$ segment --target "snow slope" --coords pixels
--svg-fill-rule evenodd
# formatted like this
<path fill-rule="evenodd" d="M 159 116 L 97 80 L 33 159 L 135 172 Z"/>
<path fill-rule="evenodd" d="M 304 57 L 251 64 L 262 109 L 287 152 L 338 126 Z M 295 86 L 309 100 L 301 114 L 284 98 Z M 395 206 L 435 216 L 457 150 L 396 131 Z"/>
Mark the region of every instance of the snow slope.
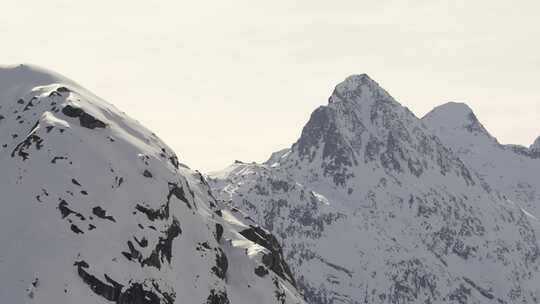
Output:
<path fill-rule="evenodd" d="M 303 303 L 276 239 L 236 211 L 221 207 L 214 198 L 204 178 L 180 163 L 174 153 L 155 135 L 114 107 L 73 82 L 57 74 L 32 66 L 21 65 L 0 68 L 0 205 L 0 297 L 3 303 L 195 303 Z"/>
<path fill-rule="evenodd" d="M 223 203 L 245 210 L 250 217 L 275 234 L 284 246 L 284 252 L 300 288 L 310 303 L 538 303 L 540 299 L 538 221 L 517 205 L 509 202 L 477 172 L 418 118 L 365 74 L 351 76 L 336 86 L 327 105 L 316 109 L 303 129 L 301 137 L 289 148 L 273 154 L 268 162 L 261 164 L 236 163 L 222 171 L 209 174 L 210 185 Z M 495 144 L 478 122 L 471 122 L 461 107 L 451 107 L 451 116 L 463 119 L 462 123 L 487 144 Z M 443 123 L 448 116 L 444 115 L 436 121 Z"/>
<path fill-rule="evenodd" d="M 537 219 L 540 215 L 540 151 L 534 147 L 539 146 L 538 140 L 529 148 L 516 145 L 502 145 L 485 129 L 471 109 L 467 105 L 460 103 L 447 103 L 436 108 L 424 116 L 421 120 L 449 147 L 471 168 L 475 170 L 479 175 L 500 198 L 516 204 L 533 214 Z"/>

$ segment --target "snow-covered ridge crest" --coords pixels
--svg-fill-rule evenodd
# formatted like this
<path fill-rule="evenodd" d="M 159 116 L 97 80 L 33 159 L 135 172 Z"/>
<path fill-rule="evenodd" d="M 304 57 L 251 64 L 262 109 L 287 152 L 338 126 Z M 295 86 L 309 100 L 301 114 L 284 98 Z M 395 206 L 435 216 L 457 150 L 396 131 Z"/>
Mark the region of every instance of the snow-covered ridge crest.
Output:
<path fill-rule="evenodd" d="M 23 66 L 0 69 L 0 192 L 3 198 L 0 203 L 0 298 L 8 303 L 79 303 L 158 304 L 191 303 L 225 304 L 230 303 L 304 303 L 295 286 L 295 280 L 290 274 L 279 245 L 272 236 L 238 212 L 219 205 L 201 174 L 181 165 L 175 153 L 154 134 L 112 106 L 70 80 L 40 68 Z"/>

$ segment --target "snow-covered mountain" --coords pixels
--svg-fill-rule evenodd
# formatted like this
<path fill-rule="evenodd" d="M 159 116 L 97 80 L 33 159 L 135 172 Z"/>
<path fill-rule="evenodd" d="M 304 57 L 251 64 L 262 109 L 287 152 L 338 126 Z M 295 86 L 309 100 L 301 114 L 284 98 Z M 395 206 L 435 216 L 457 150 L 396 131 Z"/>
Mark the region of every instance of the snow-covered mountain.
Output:
<path fill-rule="evenodd" d="M 470 168 L 474 169 L 493 191 L 500 197 L 525 209 L 538 218 L 540 214 L 540 142 L 539 138 L 528 148 L 517 145 L 501 145 L 484 127 L 470 108 L 462 103 L 447 103 L 436 108 L 422 118 L 427 127 L 433 130 L 446 146 L 450 147 Z"/>
<path fill-rule="evenodd" d="M 237 303 L 303 303 L 277 240 L 235 209 L 220 208 L 202 175 L 181 164 L 170 148 L 149 131 L 117 109 L 68 79 L 36 67 L 22 65 L 0 68 L 0 279 L 0 297 L 2 303 L 132 303 L 140 304 L 205 303 L 214 304 Z"/>
<path fill-rule="evenodd" d="M 298 141 L 290 148 L 274 153 L 266 163 L 261 164 L 237 162 L 224 170 L 209 174 L 211 186 L 222 202 L 246 211 L 250 217 L 275 234 L 282 243 L 285 255 L 299 286 L 309 303 L 502 303 L 540 303 L 540 251 L 537 236 L 539 224 L 536 218 L 509 198 L 499 184 L 483 176 L 494 172 L 482 172 L 456 149 L 456 145 L 501 146 L 463 106 L 451 106 L 437 117 L 433 113 L 422 121 L 395 100 L 373 80 L 364 74 L 349 77 L 335 88 L 326 106 L 321 106 L 313 112 Z M 443 127 L 456 125 L 471 135 L 463 140 L 451 130 L 439 137 L 438 123 Z M 535 158 L 532 150 L 508 147 L 509 153 L 527 154 L 519 157 Z M 531 180 L 540 175 L 531 169 Z M 484 152 L 474 153 L 480 158 Z"/>

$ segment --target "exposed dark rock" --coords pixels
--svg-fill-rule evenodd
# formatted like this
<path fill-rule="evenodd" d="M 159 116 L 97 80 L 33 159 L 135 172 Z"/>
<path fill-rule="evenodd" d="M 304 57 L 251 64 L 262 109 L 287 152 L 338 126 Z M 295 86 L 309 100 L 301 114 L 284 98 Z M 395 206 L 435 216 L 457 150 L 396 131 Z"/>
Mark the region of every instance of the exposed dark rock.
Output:
<path fill-rule="evenodd" d="M 84 268 L 89 268 L 89 267 L 88 263 L 83 260 L 79 261 L 74 262 L 74 266 L 76 266 Z"/>
<path fill-rule="evenodd" d="M 215 236 L 218 243 L 221 241 L 223 234 L 224 230 L 222 225 L 218 223 L 216 223 L 216 232 Z"/>
<path fill-rule="evenodd" d="M 353 148 L 341 134 L 337 125 L 337 113 L 333 108 L 327 107 L 318 107 L 312 114 L 309 121 L 302 131 L 302 135 L 293 148 L 298 151 L 300 158 L 312 162 L 315 156 L 315 151 L 322 145 L 322 152 L 323 168 L 325 176 L 331 176 L 336 185 L 344 185 L 349 176 L 346 169 L 358 163 Z M 364 128 L 359 121 L 357 127 L 358 129 Z"/>
<path fill-rule="evenodd" d="M 58 206 L 58 208 L 60 211 L 63 219 L 70 215 L 71 214 L 73 214 L 78 217 L 82 220 L 84 221 L 85 219 L 85 217 L 81 214 L 72 210 L 68 207 L 68 203 L 64 200 L 61 200 Z"/>
<path fill-rule="evenodd" d="M 77 234 L 82 234 L 85 233 L 74 224 L 72 224 L 70 228 L 71 230 Z"/>
<path fill-rule="evenodd" d="M 221 248 L 216 249 L 218 250 L 216 254 L 216 266 L 213 266 L 211 269 L 214 274 L 221 279 L 225 279 L 228 267 L 228 260 L 225 254 Z"/>
<path fill-rule="evenodd" d="M 169 192 L 167 196 L 167 201 L 169 202 L 171 197 L 174 196 L 185 203 L 188 207 L 190 209 L 192 209 L 192 207 L 185 195 L 185 192 L 183 188 L 177 184 L 171 183 L 169 183 Z"/>
<path fill-rule="evenodd" d="M 62 110 L 62 113 L 68 117 L 79 118 L 80 124 L 82 126 L 89 129 L 102 128 L 106 127 L 105 123 L 97 119 L 93 116 L 85 112 L 82 108 L 78 108 L 70 105 L 66 105 Z"/>
<path fill-rule="evenodd" d="M 177 169 L 179 168 L 180 164 L 178 159 L 176 155 L 172 155 L 174 156 L 169 157 L 169 160 L 173 166 Z"/>
<path fill-rule="evenodd" d="M 259 276 L 259 277 L 263 277 L 267 275 L 269 272 L 266 267 L 265 267 L 261 265 L 254 269 L 255 274 Z"/>
<path fill-rule="evenodd" d="M 33 143 L 35 146 L 36 150 L 40 150 L 43 146 L 43 139 L 36 134 L 32 133 L 26 137 L 24 141 L 20 142 L 11 153 L 11 157 L 14 157 L 16 155 L 20 156 L 23 160 L 24 161 L 28 159 L 29 158 L 29 154 L 27 150 Z"/>
<path fill-rule="evenodd" d="M 138 283 L 134 283 L 121 294 L 117 302 L 119 304 L 155 304 L 166 303 L 171 304 L 174 302 L 162 302 L 162 300 L 157 294 L 152 291 L 146 290 L 144 289 L 142 284 Z"/>
<path fill-rule="evenodd" d="M 209 296 L 208 296 L 206 304 L 228 304 L 230 303 L 227 295 L 226 292 L 222 291 L 217 291 L 217 292 L 213 289 L 212 289 Z"/>
<path fill-rule="evenodd" d="M 70 105 L 67 105 L 62 109 L 62 113 L 67 116 L 70 117 L 77 118 L 75 117 L 80 117 L 84 111 L 80 108 L 74 107 Z"/>
<path fill-rule="evenodd" d="M 128 241 L 127 244 L 130 251 L 128 252 L 122 252 L 123 255 L 129 260 L 139 260 L 139 262 L 142 258 L 142 254 L 137 250 L 136 250 L 131 241 Z"/>
<path fill-rule="evenodd" d="M 51 163 L 56 164 L 57 161 L 59 160 L 63 160 L 67 159 L 66 157 L 56 156 L 51 160 Z"/>
<path fill-rule="evenodd" d="M 34 106 L 33 101 L 32 103 L 33 99 L 31 99 L 24 108 L 23 111 L 24 112 L 28 110 Z"/>
<path fill-rule="evenodd" d="M 89 265 L 84 261 L 80 261 L 75 263 L 79 277 L 81 278 L 86 285 L 88 285 L 93 292 L 109 301 L 119 304 L 174 304 L 175 295 L 161 292 L 157 283 L 152 280 L 152 286 L 154 287 L 155 291 L 147 287 L 143 283 L 133 282 L 126 288 L 121 284 L 113 280 L 106 274 L 104 274 L 106 283 L 102 281 L 85 270 L 89 268 Z"/>
<path fill-rule="evenodd" d="M 152 178 L 153 176 L 151 172 L 145 169 L 143 173 L 143 176 L 148 178 Z"/>
<path fill-rule="evenodd" d="M 270 251 L 268 253 L 263 255 L 262 261 L 266 266 L 283 279 L 290 282 L 294 286 L 296 287 L 296 283 L 291 271 L 284 258 L 281 246 L 275 237 L 267 232 L 263 229 L 257 226 L 250 226 L 250 228 L 240 231 L 240 234 L 249 240 L 260 245 Z"/>
<path fill-rule="evenodd" d="M 145 214 L 150 221 L 155 221 L 156 219 L 161 220 L 165 219 L 169 217 L 169 205 L 168 203 L 164 205 L 163 205 L 158 209 L 152 209 L 144 206 L 140 204 L 137 204 L 135 208 L 139 211 Z"/>
<path fill-rule="evenodd" d="M 106 214 L 106 210 L 99 206 L 97 206 L 92 209 L 93 214 L 100 218 L 109 220 L 113 222 L 117 222 L 116 221 L 113 216 L 107 215 Z"/>
<path fill-rule="evenodd" d="M 164 237 L 160 237 L 154 249 L 149 257 L 143 260 L 140 260 L 141 265 L 145 265 L 154 267 L 160 269 L 163 262 L 167 261 L 166 262 L 170 264 L 172 255 L 172 244 L 175 238 L 179 236 L 182 232 L 180 224 L 175 218 L 169 228 L 164 232 L 165 236 Z"/>
<path fill-rule="evenodd" d="M 148 242 L 146 238 L 143 237 L 141 240 L 138 240 L 135 236 L 134 239 L 140 247 L 145 248 L 148 246 Z"/>

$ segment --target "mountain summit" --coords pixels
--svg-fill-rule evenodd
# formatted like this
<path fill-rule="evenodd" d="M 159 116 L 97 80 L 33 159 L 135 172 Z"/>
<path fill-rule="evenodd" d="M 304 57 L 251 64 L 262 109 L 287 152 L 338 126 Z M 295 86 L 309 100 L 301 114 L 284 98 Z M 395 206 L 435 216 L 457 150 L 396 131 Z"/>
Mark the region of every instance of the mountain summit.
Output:
<path fill-rule="evenodd" d="M 540 216 L 540 179 L 537 178 L 540 171 L 540 153 L 534 144 L 529 148 L 517 145 L 502 145 L 484 127 L 470 108 L 464 104 L 448 103 L 434 109 L 422 118 L 423 123 L 436 134 L 446 146 L 452 150 L 466 163 L 468 167 L 474 170 L 485 185 L 490 188 L 491 192 L 501 198 L 519 206 L 538 217 Z"/>
<path fill-rule="evenodd" d="M 466 184 L 473 184 L 474 182 L 468 171 L 458 159 L 448 151 L 414 114 L 394 100 L 388 93 L 366 75 L 350 76 L 336 87 L 330 98 L 330 103 L 315 110 L 303 130 L 300 138 L 292 148 L 292 155 L 296 154 L 305 167 L 322 166 L 323 176 L 331 177 L 336 185 L 344 187 L 355 188 L 359 177 L 354 171 L 381 169 L 391 175 L 405 173 L 420 177 L 426 172 L 433 171 L 457 175 Z M 298 165 L 287 165 L 287 159 L 282 159 L 282 164 L 290 171 L 295 171 Z M 303 174 L 312 170 L 300 170 L 299 174 Z M 320 175 L 310 177 L 314 179 L 321 179 Z"/>
<path fill-rule="evenodd" d="M 461 141 L 466 140 L 473 144 L 477 142 L 484 142 L 487 144 L 498 145 L 498 141 L 492 136 L 480 122 L 471 108 L 464 103 L 449 102 L 435 108 L 423 117 L 422 121 L 435 131 L 436 134 L 446 140 L 451 141 L 449 140 Z"/>
<path fill-rule="evenodd" d="M 346 303 L 431 303 L 538 303 L 540 298 L 540 251 L 537 239 L 538 221 L 519 205 L 511 202 L 497 184 L 490 184 L 472 163 L 463 160 L 460 148 L 446 141 L 454 135 L 491 138 L 471 110 L 464 104 L 447 104 L 421 120 L 400 104 L 365 74 L 350 76 L 335 88 L 327 105 L 317 108 L 303 129 L 301 136 L 289 149 L 274 153 L 269 161 L 263 164 L 237 163 L 222 171 L 210 175 L 210 183 L 222 203 L 246 210 L 251 218 L 275 234 L 281 242 L 299 286 L 309 303 L 325 304 Z M 490 145 L 498 145 L 492 139 Z"/>
<path fill-rule="evenodd" d="M 190 303 L 224 304 L 231 303 L 303 303 L 276 239 L 236 210 L 225 209 L 216 201 L 204 178 L 181 164 L 174 152 L 154 134 L 112 106 L 66 78 L 40 68 L 25 66 L 0 68 L 0 192 L 2 196 L 0 219 L 0 296 L 5 303 L 82 303 L 155 304 Z"/>
<path fill-rule="evenodd" d="M 360 74 L 356 75 L 352 75 L 348 77 L 342 82 L 335 87 L 334 91 L 329 99 L 329 103 L 340 102 L 352 102 L 371 104 L 375 99 L 384 98 L 391 98 L 386 91 L 380 87 L 377 83 L 366 74 Z"/>

